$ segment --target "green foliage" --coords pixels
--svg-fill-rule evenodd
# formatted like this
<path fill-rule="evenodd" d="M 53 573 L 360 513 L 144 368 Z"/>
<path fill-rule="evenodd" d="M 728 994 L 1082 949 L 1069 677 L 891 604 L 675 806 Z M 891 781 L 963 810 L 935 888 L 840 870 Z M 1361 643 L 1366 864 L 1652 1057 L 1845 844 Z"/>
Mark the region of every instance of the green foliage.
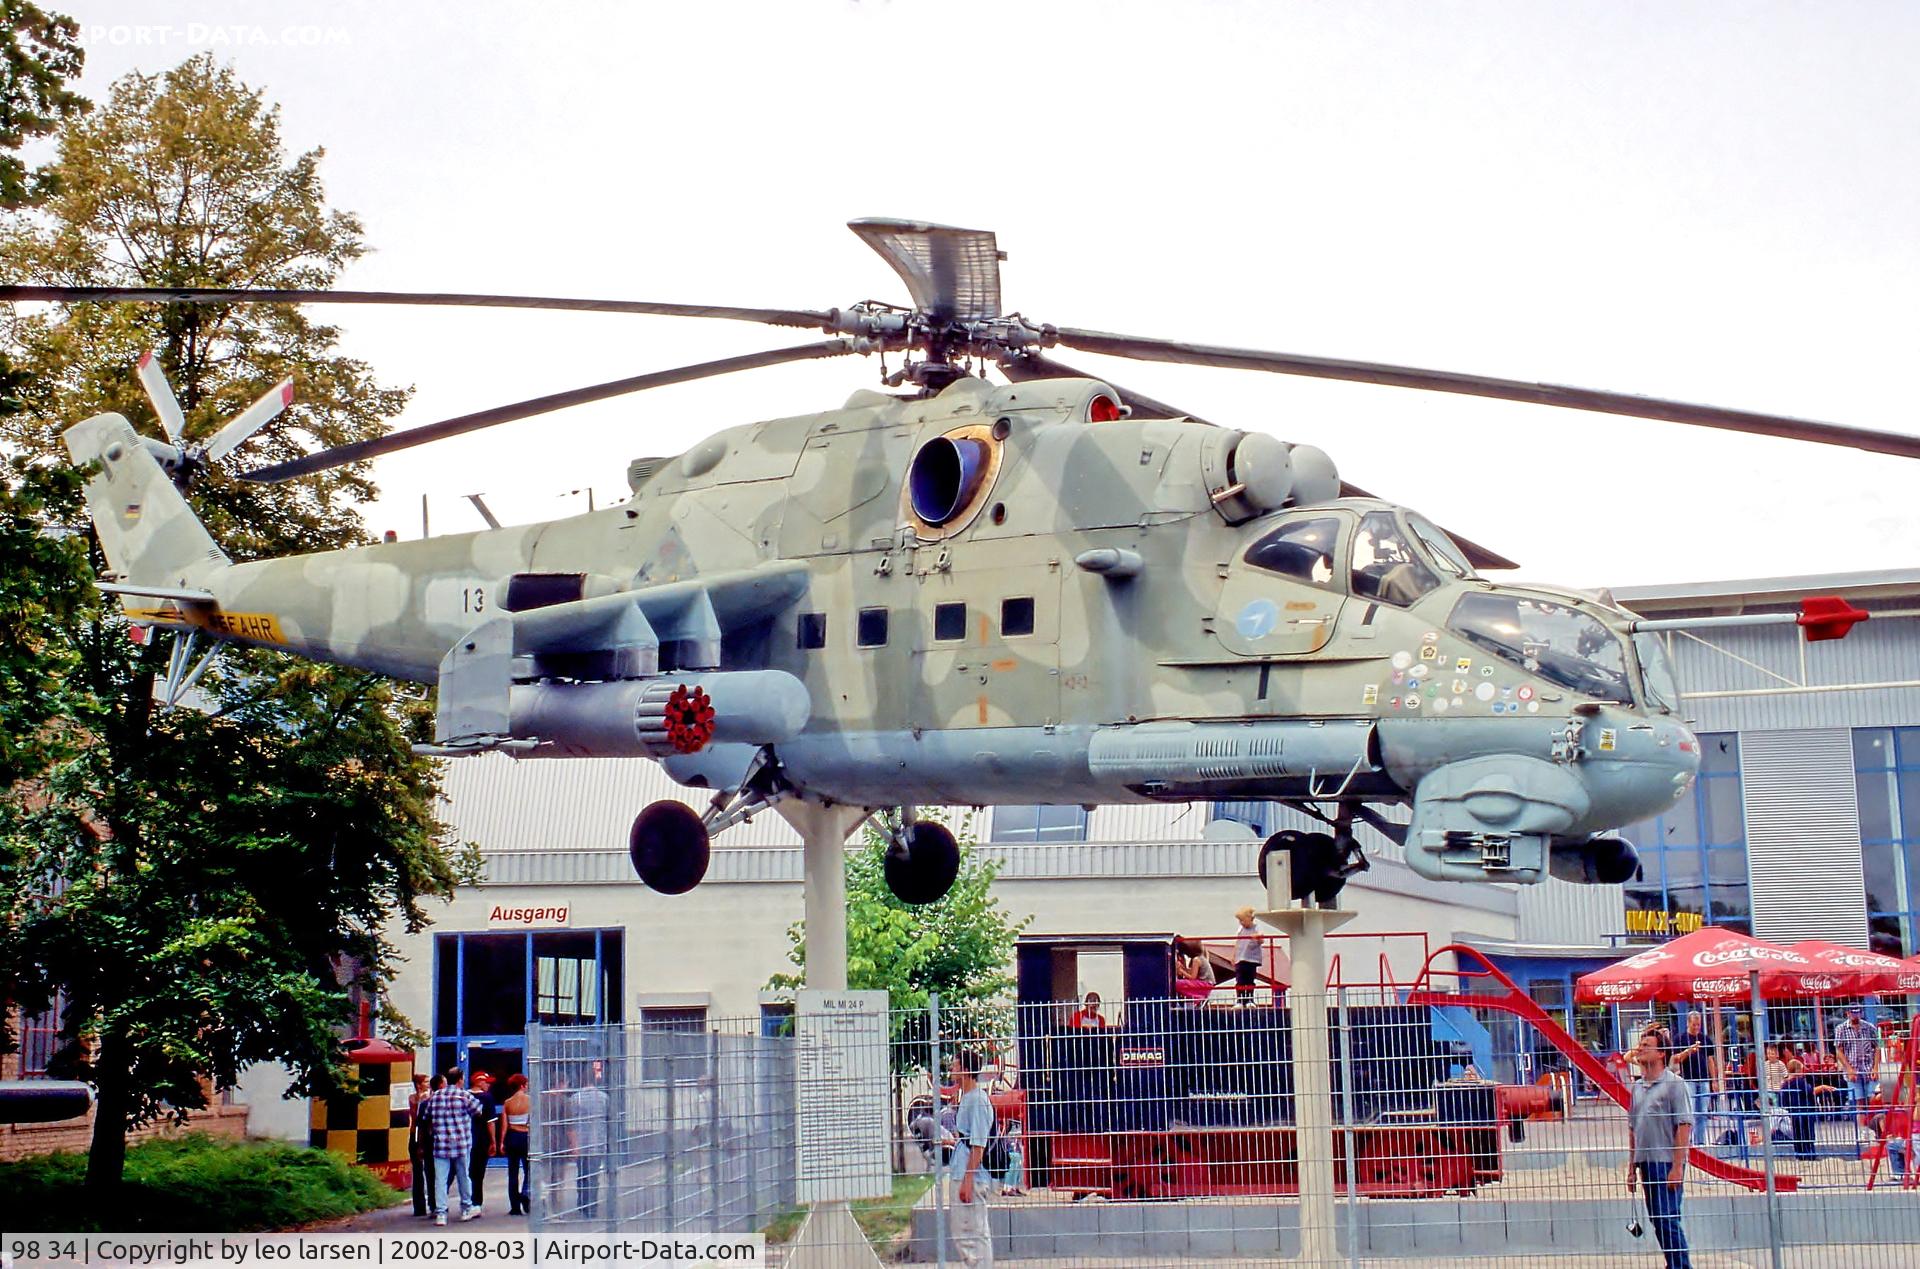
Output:
<path fill-rule="evenodd" d="M 276 1143 L 242 1143 L 188 1134 L 140 1143 L 128 1152 L 125 1183 L 112 1205 L 102 1205 L 84 1190 L 85 1157 L 74 1153 L 42 1155 L 0 1165 L 0 1192 L 9 1195 L 8 1234 L 40 1232 L 229 1232 L 276 1229 L 383 1208 L 402 1201 L 402 1196 L 370 1173 L 326 1152 Z"/>
<path fill-rule="evenodd" d="M 49 526 L 77 520 L 78 473 L 68 468 L 35 467 L 16 457 L 0 466 L 0 790 L 43 768 L 47 757 L 64 750 L 72 731 L 59 722 L 78 716 L 86 699 L 69 682 L 80 661 L 76 647 L 57 632 L 90 620 L 98 607 L 82 534 L 49 532 Z"/>
<path fill-rule="evenodd" d="M 285 1061 L 295 1072 L 295 1092 L 331 1092 L 339 1083 L 337 1030 L 350 1021 L 350 988 L 376 986 L 394 966 L 384 929 L 423 927 L 425 898 L 450 894 L 462 872 L 438 839 L 436 767 L 409 751 L 432 730 L 428 703 L 378 675 L 296 661 L 272 652 L 229 649 L 201 685 L 200 708 L 164 710 L 153 699 L 173 635 L 133 644 L 121 613 L 73 587 L 73 541 L 33 540 L 36 519 L 80 523 L 58 433 L 100 410 L 117 410 L 155 431 L 132 369 L 140 350 L 156 346 L 182 401 L 191 437 L 205 435 L 281 376 L 293 376 L 307 400 L 263 434 L 267 458 L 292 456 L 306 431 L 328 444 L 380 435 L 407 394 L 375 385 L 364 364 L 334 354 L 335 332 L 284 306 L 226 306 L 205 310 L 133 305 L 81 305 L 12 322 L 3 345 L 17 371 L 0 439 L 23 457 L 0 509 L 0 553 L 49 566 L 37 574 L 0 573 L 0 603 L 11 621 L 0 674 L 43 690 L 6 705 L 24 724 L 4 754 L 15 785 L 0 809 L 0 992 L 32 1013 L 62 994 L 67 1003 L 52 1071 L 91 1080 L 99 1100 L 89 1182 L 107 1189 L 120 1180 L 127 1128 L 199 1107 L 255 1061 Z M 274 108 L 207 56 L 163 74 L 117 81 L 105 107 L 62 129 L 53 195 L 0 233 L 0 259 L 11 276 L 70 283 L 324 288 L 363 249 L 357 220 L 325 207 L 316 151 L 289 159 L 281 151 Z M 371 493 L 363 468 L 269 490 L 210 471 L 189 492 L 198 513 L 240 555 L 326 549 L 365 538 L 346 495 Z"/>
<path fill-rule="evenodd" d="M 278 110 L 206 54 L 161 75 L 128 75 L 114 84 L 103 107 L 63 128 L 52 172 L 59 190 L 0 235 L 0 266 L 15 280 L 74 285 L 324 288 L 366 250 L 357 217 L 327 208 L 318 149 L 289 157 L 280 143 Z M 297 402 L 227 461 L 245 467 L 301 457 L 310 437 L 329 447 L 383 435 L 409 393 L 377 385 L 367 364 L 336 353 L 337 328 L 315 323 L 293 306 L 82 304 L 48 317 L 16 318 L 9 342 L 21 372 L 23 416 L 0 422 L 0 436 L 32 452 L 51 450 L 59 428 L 106 409 L 151 426 L 151 410 L 131 369 L 143 351 L 155 349 L 185 411 L 187 437 L 205 439 L 282 377 L 295 378 Z M 196 483 L 196 510 L 236 559 L 362 542 L 363 528 L 346 499 L 369 499 L 375 492 L 362 463 L 277 487 L 246 484 L 219 467 Z"/>
<path fill-rule="evenodd" d="M 0 0 L 0 207 L 18 207 L 52 187 L 44 173 L 35 177 L 16 153 L 27 141 L 50 134 L 61 121 L 87 109 L 87 101 L 65 85 L 80 74 L 84 58 L 77 22 L 67 16 L 47 13 L 28 0 Z"/>
<path fill-rule="evenodd" d="M 857 990 L 885 989 L 895 1011 L 924 1010 L 932 993 L 939 993 L 944 1008 L 957 1010 L 1003 1000 L 1014 984 L 1009 972 L 1015 940 L 1030 918 L 1012 921 L 991 890 L 998 866 L 980 856 L 971 838 L 961 838 L 961 869 L 949 893 L 936 903 L 915 907 L 900 902 L 887 887 L 884 876 L 885 836 L 869 822 L 861 847 L 846 857 L 848 987 Z M 789 927 L 790 961 L 804 969 L 806 951 L 804 921 Z M 770 987 L 790 989 L 804 986 L 804 974 L 779 974 L 770 979 Z"/>
<path fill-rule="evenodd" d="M 905 1259 L 903 1242 L 911 1227 L 912 1210 L 932 1186 L 933 1178 L 927 1174 L 895 1174 L 892 1178 L 892 1194 L 889 1198 L 853 1200 L 849 1206 L 854 1219 L 884 1263 Z M 780 1213 L 763 1230 L 770 1245 L 785 1244 L 794 1238 L 811 1208 L 797 1205 Z"/>

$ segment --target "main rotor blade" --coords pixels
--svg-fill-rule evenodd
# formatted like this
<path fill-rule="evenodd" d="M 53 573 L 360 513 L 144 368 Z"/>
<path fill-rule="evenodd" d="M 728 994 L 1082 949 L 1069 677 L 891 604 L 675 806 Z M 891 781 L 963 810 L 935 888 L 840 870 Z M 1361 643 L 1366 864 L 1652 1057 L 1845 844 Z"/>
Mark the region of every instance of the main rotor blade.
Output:
<path fill-rule="evenodd" d="M 254 482 L 273 483 L 402 450 L 460 434 L 561 409 L 652 388 L 796 361 L 845 355 L 857 351 L 850 341 L 838 339 L 745 355 L 634 376 L 494 408 L 323 451 L 291 461 L 243 473 L 242 478 Z"/>
<path fill-rule="evenodd" d="M 1116 383 L 1109 377 L 1079 370 L 1037 352 L 1028 350 L 999 361 L 1002 370 L 1010 379 L 1019 382 L 1050 378 L 1081 378 L 1098 380 L 1111 386 L 1122 397 L 1122 403 L 1132 408 L 1134 418 L 1149 419 L 1166 419 L 1185 418 L 1204 425 L 1209 421 Z"/>
<path fill-rule="evenodd" d="M 1069 328 L 1058 330 L 1059 343 L 1084 351 L 1134 359 L 1235 368 L 1455 393 L 1657 420 L 1839 446 L 1911 458 L 1920 458 L 1919 436 L 1595 390 L 1401 366 L 1202 345 Z"/>
<path fill-rule="evenodd" d="M 1203 419 L 1130 390 L 1106 377 L 1087 373 L 1033 351 L 1026 351 L 999 363 L 1009 378 L 1019 382 L 1058 377 L 1093 378 L 1106 383 L 1120 393 L 1124 402 L 1134 407 L 1134 418 L 1185 418 L 1197 423 L 1208 423 Z M 1450 530 L 1445 530 L 1476 569 L 1511 569 L 1520 567 L 1516 562 Z M 1379 497 L 1349 482 L 1342 481 L 1339 496 L 1373 499 Z"/>
<path fill-rule="evenodd" d="M 275 303 L 485 307 L 519 308 L 717 318 L 783 326 L 826 329 L 832 315 L 816 311 L 683 304 L 625 300 L 457 293 L 335 290 L 178 288 L 0 285 L 0 302 L 56 302 L 63 303 L 129 301 L 172 304 Z"/>

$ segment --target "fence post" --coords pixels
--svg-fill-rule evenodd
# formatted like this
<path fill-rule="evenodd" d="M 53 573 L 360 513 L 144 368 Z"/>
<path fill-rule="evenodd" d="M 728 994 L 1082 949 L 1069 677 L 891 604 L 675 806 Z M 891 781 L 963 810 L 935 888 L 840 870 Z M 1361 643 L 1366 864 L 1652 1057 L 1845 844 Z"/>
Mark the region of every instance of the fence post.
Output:
<path fill-rule="evenodd" d="M 1756 1085 L 1759 1091 L 1760 1133 L 1763 1159 L 1771 1269 L 1782 1269 L 1783 1253 L 1782 1225 L 1775 1182 L 1775 1163 L 1768 1115 L 1773 1099 L 1772 1090 L 1767 1088 L 1765 1049 L 1767 1042 L 1766 1010 L 1761 996 L 1759 971 L 1750 972 L 1750 992 L 1755 1021 L 1754 1032 Z"/>
<path fill-rule="evenodd" d="M 543 1171 L 553 1165 L 546 1159 L 553 1153 L 546 1148 L 543 1104 L 548 1093 L 542 1055 L 542 1026 L 537 1020 L 526 1025 L 524 1048 L 529 1087 L 528 1157 L 525 1162 L 524 1186 L 526 1190 L 529 1231 L 536 1234 L 543 1228 L 544 1197 L 539 1186 L 534 1184 L 534 1167 L 538 1160 Z"/>
<path fill-rule="evenodd" d="M 1346 1228 L 1348 1244 L 1348 1263 L 1357 1269 L 1359 1262 L 1358 1201 L 1356 1153 L 1354 1130 L 1356 1121 L 1353 1093 L 1353 1073 L 1351 1059 L 1352 1034 L 1348 1006 L 1348 989 L 1343 983 L 1338 990 L 1343 1151 L 1346 1179 Z"/>
<path fill-rule="evenodd" d="M 706 1191 L 709 1196 L 709 1210 L 712 1232 L 722 1232 L 724 1225 L 725 1204 L 720 1159 L 720 1106 L 722 1083 L 720 1076 L 720 1036 L 717 1030 L 710 1029 L 708 1033 L 709 1128 L 707 1178 Z"/>
<path fill-rule="evenodd" d="M 669 1045 L 666 1052 L 665 1117 L 664 1135 L 661 1156 L 665 1185 L 665 1233 L 673 1233 L 677 1230 L 676 1207 L 676 1193 L 677 1149 L 676 1126 L 677 1052 Z"/>
<path fill-rule="evenodd" d="M 620 1060 L 616 1063 L 614 1039 L 620 1032 L 613 1024 L 603 1024 L 600 1029 L 600 1044 L 604 1101 L 606 1106 L 603 1145 L 599 1165 L 601 1175 L 595 1178 L 593 1193 L 598 1194 L 606 1215 L 606 1233 L 616 1232 L 619 1225 L 620 1169 L 616 1152 L 616 1125 L 625 1121 L 624 1106 L 616 1116 L 617 1097 L 623 1101 L 626 1089 L 624 1044 L 620 1046 Z M 625 1149 L 624 1141 L 617 1148 Z"/>
<path fill-rule="evenodd" d="M 946 1265 L 946 1209 L 945 1170 L 942 1164 L 943 1146 L 941 1142 L 940 1124 L 942 1113 L 940 1002 L 938 993 L 929 993 L 928 1009 L 930 1057 L 929 1070 L 933 1109 L 935 1145 L 932 1162 L 934 1172 L 936 1264 L 941 1269 Z"/>
<path fill-rule="evenodd" d="M 753 1036 L 746 1046 L 747 1067 L 746 1132 L 743 1141 L 745 1160 L 745 1199 L 748 1217 L 748 1232 L 756 1231 L 761 1223 L 758 1193 L 758 1176 L 761 1153 L 760 1047 L 765 1042 L 763 1037 Z"/>

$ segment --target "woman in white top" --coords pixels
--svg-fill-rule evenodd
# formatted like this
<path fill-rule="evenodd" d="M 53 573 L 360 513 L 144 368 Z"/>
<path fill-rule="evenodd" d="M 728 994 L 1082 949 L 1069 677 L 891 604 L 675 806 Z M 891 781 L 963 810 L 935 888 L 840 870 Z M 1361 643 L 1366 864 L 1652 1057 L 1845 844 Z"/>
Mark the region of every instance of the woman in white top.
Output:
<path fill-rule="evenodd" d="M 531 1100 L 527 1092 L 527 1077 L 516 1072 L 508 1078 L 506 1085 L 508 1096 L 503 1105 L 504 1125 L 504 1151 L 507 1161 L 507 1185 L 510 1205 L 509 1214 L 518 1215 L 529 1211 L 528 1184 L 530 1178 L 529 1151 L 529 1132 Z"/>

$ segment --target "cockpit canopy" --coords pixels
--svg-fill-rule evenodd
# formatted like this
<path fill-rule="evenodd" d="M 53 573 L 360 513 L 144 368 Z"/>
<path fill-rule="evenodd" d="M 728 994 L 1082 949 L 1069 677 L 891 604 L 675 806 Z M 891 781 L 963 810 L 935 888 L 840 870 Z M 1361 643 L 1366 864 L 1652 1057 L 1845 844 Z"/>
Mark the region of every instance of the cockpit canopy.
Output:
<path fill-rule="evenodd" d="M 1442 585 L 1442 577 L 1465 578 L 1474 574 L 1463 553 L 1441 529 L 1415 514 L 1381 509 L 1362 513 L 1356 525 L 1351 515 L 1336 513 L 1292 518 L 1258 539 L 1244 554 L 1249 565 L 1328 590 L 1349 590 L 1357 597 L 1405 607 Z M 1342 534 L 1351 537 L 1350 551 L 1342 553 Z"/>

